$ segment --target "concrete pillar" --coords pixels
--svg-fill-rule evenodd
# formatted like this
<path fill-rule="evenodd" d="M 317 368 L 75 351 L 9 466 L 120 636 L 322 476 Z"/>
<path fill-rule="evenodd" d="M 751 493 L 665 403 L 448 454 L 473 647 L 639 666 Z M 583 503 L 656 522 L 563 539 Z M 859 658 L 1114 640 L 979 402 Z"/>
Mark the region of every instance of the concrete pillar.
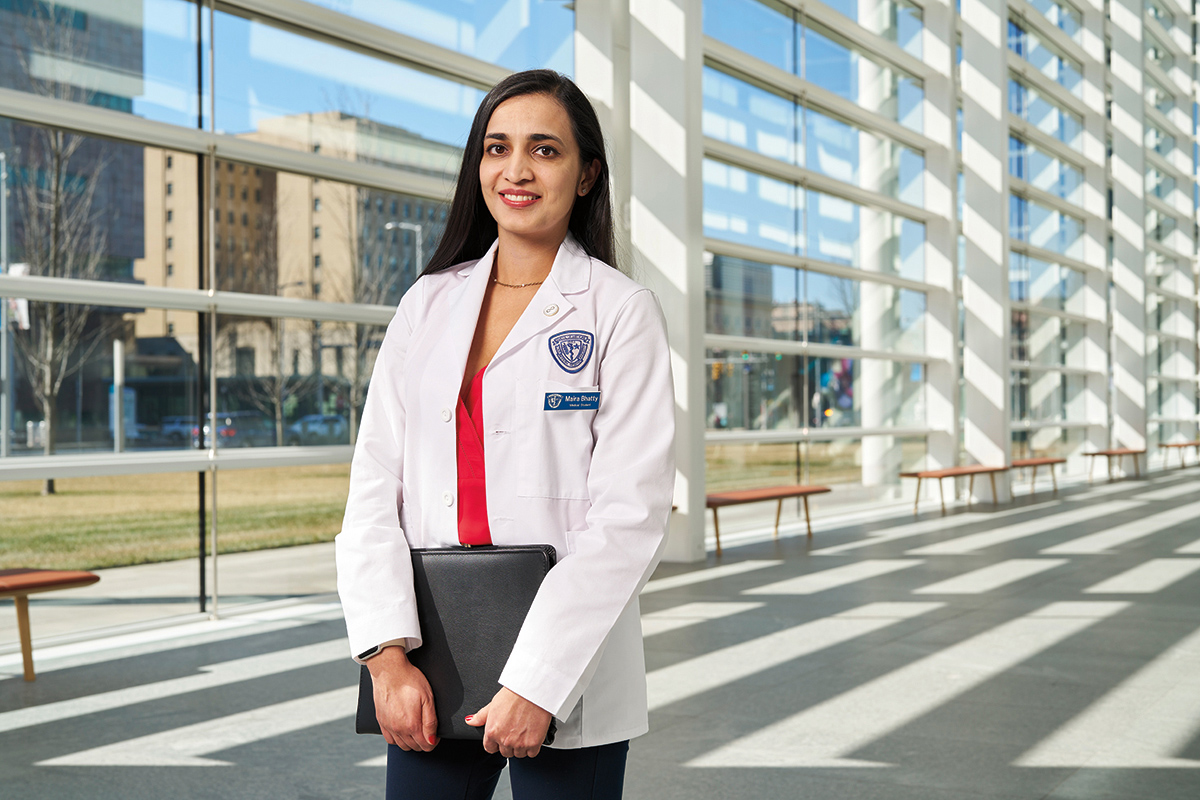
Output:
<path fill-rule="evenodd" d="M 905 464 L 905 469 L 946 467 L 955 464 L 960 435 L 958 405 L 958 312 L 955 291 L 957 255 L 957 227 L 955 221 L 955 198 L 957 175 L 955 136 L 956 106 L 953 73 L 955 53 L 955 4 L 949 0 L 931 1 L 925 4 L 924 23 L 923 60 L 936 72 L 925 80 L 924 132 L 937 146 L 926 151 L 925 207 L 934 215 L 926 225 L 925 280 L 934 287 L 927 292 L 925 330 L 925 352 L 935 358 L 924 367 L 926 423 L 934 431 L 928 436 L 926 464 Z"/>
<path fill-rule="evenodd" d="M 676 391 L 677 459 L 675 506 L 665 560 L 687 563 L 704 559 L 705 468 L 704 291 L 702 216 L 702 0 L 582 0 L 577 4 L 576 65 L 578 82 L 597 104 L 612 146 L 619 237 L 627 242 L 631 275 L 658 293 L 667 319 Z"/>
<path fill-rule="evenodd" d="M 1088 316 L 1083 338 L 1067 355 L 1067 365 L 1087 368 L 1091 372 L 1081 379 L 1085 385 L 1074 414 L 1068 412 L 1068 419 L 1085 420 L 1088 424 L 1079 446 L 1067 456 L 1066 472 L 1083 473 L 1088 466 L 1082 453 L 1106 448 L 1108 441 L 1108 381 L 1107 377 L 1109 334 L 1107 314 L 1108 273 L 1107 176 L 1105 89 L 1107 69 L 1105 61 L 1105 16 L 1103 2 L 1094 1 L 1083 7 L 1080 44 L 1090 58 L 1084 64 L 1082 98 L 1089 109 L 1084 119 L 1085 154 L 1088 158 L 1084 172 L 1083 205 L 1090 216 L 1086 218 L 1083 260 L 1095 268 L 1084 274 L 1083 285 L 1067 297 L 1066 310 Z"/>
<path fill-rule="evenodd" d="M 1145 268 L 1144 150 L 1142 0 L 1112 0 L 1109 4 L 1111 42 L 1112 116 L 1113 147 L 1110 166 L 1113 186 L 1113 240 L 1111 270 L 1111 332 L 1112 396 L 1110 445 L 1140 448 L 1146 445 L 1147 401 L 1146 391 Z"/>
<path fill-rule="evenodd" d="M 963 361 L 965 429 L 962 434 L 966 463 L 993 465 L 1006 463 L 1010 454 L 1009 343 L 1010 316 L 1008 266 L 1009 191 L 1007 169 L 1008 132 L 1007 3 L 1003 0 L 962 0 L 962 59 L 960 73 L 963 97 L 963 135 L 962 154 L 965 189 L 962 224 L 965 241 L 965 263 L 960 265 L 962 301 L 965 314 Z"/>

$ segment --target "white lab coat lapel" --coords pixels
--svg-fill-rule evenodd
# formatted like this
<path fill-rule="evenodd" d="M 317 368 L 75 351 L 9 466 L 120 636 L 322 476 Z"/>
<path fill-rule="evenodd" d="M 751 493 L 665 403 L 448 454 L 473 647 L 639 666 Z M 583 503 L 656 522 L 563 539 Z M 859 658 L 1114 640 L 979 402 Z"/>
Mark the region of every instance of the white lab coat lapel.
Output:
<path fill-rule="evenodd" d="M 460 392 L 466 365 L 487 287 L 497 243 L 495 242 L 470 270 L 465 281 L 448 296 L 448 306 L 445 327 L 433 334 L 438 338 L 433 347 L 430 363 L 441 365 L 428 374 L 436 376 L 437 383 L 432 394 L 439 402 L 452 408 L 457 407 L 457 398 Z"/>
<path fill-rule="evenodd" d="M 559 248 L 547 280 L 539 288 L 492 359 L 492 364 L 500 361 L 509 353 L 533 337 L 564 319 L 574 307 L 567 295 L 577 293 L 587 288 L 591 269 L 590 259 L 574 238 L 569 233 Z"/>

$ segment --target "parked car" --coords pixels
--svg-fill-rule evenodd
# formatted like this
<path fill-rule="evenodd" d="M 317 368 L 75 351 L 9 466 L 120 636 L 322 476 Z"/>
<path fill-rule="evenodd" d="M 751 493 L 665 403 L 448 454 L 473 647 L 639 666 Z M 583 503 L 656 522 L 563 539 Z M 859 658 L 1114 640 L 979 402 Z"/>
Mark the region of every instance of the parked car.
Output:
<path fill-rule="evenodd" d="M 342 416 L 314 414 L 305 416 L 287 428 L 285 432 L 285 441 L 287 445 L 328 445 L 349 443 L 348 427 L 347 420 Z"/>
<path fill-rule="evenodd" d="M 276 444 L 275 423 L 260 411 L 236 411 L 218 413 L 217 426 L 217 447 L 228 447 L 272 446 Z M 201 426 L 192 427 L 193 447 L 211 447 L 210 425 L 207 419 L 202 427 L 203 435 L 203 445 L 201 445 Z"/>
<path fill-rule="evenodd" d="M 193 432 L 197 423 L 195 416 L 168 416 L 161 419 L 161 436 L 172 444 L 177 445 L 181 444 L 190 436 L 197 435 Z"/>

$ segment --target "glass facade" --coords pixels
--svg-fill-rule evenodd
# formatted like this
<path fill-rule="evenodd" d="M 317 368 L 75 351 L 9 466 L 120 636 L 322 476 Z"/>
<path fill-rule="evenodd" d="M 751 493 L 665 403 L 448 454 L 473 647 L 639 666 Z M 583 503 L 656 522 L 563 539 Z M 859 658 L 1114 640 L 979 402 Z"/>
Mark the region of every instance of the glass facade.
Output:
<path fill-rule="evenodd" d="M 856 47 L 842 35 L 813 21 L 803 21 L 801 13 L 784 4 L 754 0 L 704 0 L 704 33 L 749 54 L 771 66 L 792 74 L 820 88 L 917 131 L 923 130 L 924 86 L 918 78 Z M 877 11 L 864 10 L 862 19 L 885 35 L 894 30 L 892 38 L 911 50 L 920 48 L 921 16 L 913 10 L 897 14 L 898 5 L 880 3 Z M 898 20 L 892 27 L 875 23 L 890 18 Z M 857 19 L 859 4 L 851 18 Z"/>
<path fill-rule="evenodd" d="M 315 2 L 312 11 L 339 22 L 315 36 L 305 3 L 253 13 L 179 0 L 63 5 L 0 1 L 0 89 L 16 91 L 17 101 L 0 100 L 0 151 L 7 185 L 4 273 L 50 279 L 32 295 L 4 293 L 6 364 L 0 462 L 5 521 L 0 524 L 0 566 L 94 568 L 197 557 L 197 538 L 220 528 L 220 553 L 329 541 L 339 530 L 351 454 L 372 370 L 391 312 L 439 244 L 447 214 L 445 186 L 454 178 L 468 126 L 485 91 L 476 60 L 491 68 L 547 67 L 574 73 L 575 12 L 565 3 L 528 4 L 517 14 L 505 3 Z M 408 36 L 465 57 L 461 74 L 402 56 Z M 378 52 L 345 34 L 363 21 L 396 32 L 393 52 Z M 67 477 L 23 481 L 25 465 L 60 464 Z M 39 116 L 28 109 L 62 108 L 79 120 L 68 131 Z M 265 599 L 253 585 L 220 588 L 225 603 Z M 41 492 L 57 494 L 54 531 Z M 102 288 L 80 296 L 79 281 L 99 281 Z M 179 589 L 195 598 L 215 590 L 197 585 Z M 210 311 L 195 299 L 213 289 Z"/>
<path fill-rule="evenodd" d="M 16 492 L 48 487 L 15 478 L 21 459 L 173 459 L 173 473 L 123 466 L 133 478 L 119 491 L 103 468 L 84 478 L 117 500 L 160 492 L 164 534 L 145 558 L 164 558 L 211 497 L 196 482 L 200 452 L 213 447 L 219 475 L 250 452 L 261 460 L 237 471 L 277 509 L 296 499 L 281 484 L 310 482 L 312 503 L 288 517 L 289 536 L 239 494 L 218 515 L 231 549 L 329 539 L 376 353 L 392 310 L 439 244 L 466 131 L 487 86 L 507 71 L 543 66 L 579 76 L 609 126 L 629 117 L 629 130 L 608 130 L 613 164 L 638 170 L 634 183 L 681 174 L 699 213 L 675 229 L 687 262 L 673 285 L 703 290 L 703 326 L 671 317 L 673 329 L 703 329 L 705 400 L 684 434 L 706 444 L 708 486 L 723 489 L 812 480 L 852 489 L 821 503 L 900 498 L 902 470 L 965 462 L 985 454 L 1066 456 L 1068 476 L 1082 474 L 1088 450 L 1200 439 L 1197 364 L 1197 151 L 1191 20 L 1171 3 L 1147 0 L 1135 47 L 1115 42 L 1102 8 L 1045 0 L 1012 7 L 989 54 L 995 73 L 974 76 L 967 11 L 955 33 L 926 6 L 904 0 L 710 0 L 669 17 L 698 38 L 672 39 L 671 27 L 640 6 L 629 12 L 695 79 L 696 99 L 638 77 L 627 116 L 605 92 L 622 74 L 574 4 L 349 0 L 207 4 L 182 0 L 44 5 L 0 0 L 0 146 L 7 174 L 7 273 L 54 279 L 34 297 L 4 288 L 12 365 L 0 474 Z M 625 186 L 634 271 L 653 259 L 637 209 L 661 200 Z M 970 450 L 964 430 L 992 426 L 988 448 Z M 681 138 L 668 148 L 651 141 L 677 123 Z M 1140 67 L 1136 88 L 1122 91 L 1129 63 Z M 663 163 L 630 155 L 648 141 Z M 105 566 L 134 558 L 119 542 Z M 297 466 L 294 455 L 320 453 L 324 463 Z M 971 368 L 983 364 L 992 383 L 985 392 Z M 98 282 L 92 299 L 76 290 L 80 280 Z M 1108 40 L 1104 60 L 1090 43 Z"/>

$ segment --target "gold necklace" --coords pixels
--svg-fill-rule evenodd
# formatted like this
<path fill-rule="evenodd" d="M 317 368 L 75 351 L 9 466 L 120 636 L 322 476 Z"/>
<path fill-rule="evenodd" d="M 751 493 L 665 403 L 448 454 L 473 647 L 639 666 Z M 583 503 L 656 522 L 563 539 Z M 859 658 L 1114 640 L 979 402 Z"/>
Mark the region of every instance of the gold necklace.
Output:
<path fill-rule="evenodd" d="M 493 284 L 494 283 L 507 288 L 525 288 L 531 286 L 537 286 L 542 284 L 545 279 L 535 282 L 512 284 L 501 282 L 496 277 L 492 277 Z"/>

